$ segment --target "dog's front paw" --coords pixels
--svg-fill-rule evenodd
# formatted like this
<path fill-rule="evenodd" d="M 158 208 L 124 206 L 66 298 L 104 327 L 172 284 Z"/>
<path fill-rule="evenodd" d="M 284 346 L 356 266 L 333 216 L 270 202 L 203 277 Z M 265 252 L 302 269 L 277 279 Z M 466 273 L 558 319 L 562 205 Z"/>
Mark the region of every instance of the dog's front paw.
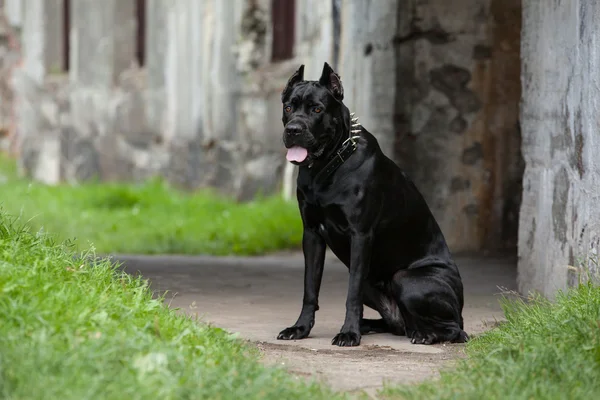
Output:
<path fill-rule="evenodd" d="M 356 332 L 349 331 L 347 332 L 340 332 L 334 337 L 332 341 L 332 345 L 336 345 L 342 347 L 347 347 L 356 346 L 360 345 L 361 337 L 360 333 Z"/>
<path fill-rule="evenodd" d="M 307 337 L 310 331 L 308 327 L 302 326 L 293 326 L 285 329 L 281 331 L 277 337 L 278 340 L 293 340 L 302 339 Z"/>

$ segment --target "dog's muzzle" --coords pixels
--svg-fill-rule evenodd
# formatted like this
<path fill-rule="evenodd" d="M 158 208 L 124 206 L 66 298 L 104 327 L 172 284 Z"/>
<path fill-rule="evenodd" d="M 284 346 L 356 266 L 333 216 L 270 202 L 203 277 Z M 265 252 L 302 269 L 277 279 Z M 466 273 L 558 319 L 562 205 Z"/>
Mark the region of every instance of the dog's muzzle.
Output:
<path fill-rule="evenodd" d="M 308 158 L 308 146 L 303 142 L 302 137 L 306 132 L 305 127 L 300 123 L 295 121 L 291 121 L 284 127 L 284 144 L 287 149 L 286 159 L 291 162 L 302 163 Z"/>

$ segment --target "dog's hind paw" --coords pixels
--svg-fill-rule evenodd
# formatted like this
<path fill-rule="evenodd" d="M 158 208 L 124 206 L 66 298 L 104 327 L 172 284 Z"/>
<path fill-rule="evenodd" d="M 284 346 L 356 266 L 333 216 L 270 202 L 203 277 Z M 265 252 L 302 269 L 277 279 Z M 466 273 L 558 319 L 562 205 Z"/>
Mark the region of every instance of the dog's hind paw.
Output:
<path fill-rule="evenodd" d="M 455 336 L 457 337 L 450 342 L 454 343 L 465 343 L 469 341 L 469 336 L 465 331 L 461 330 L 457 336 Z"/>
<path fill-rule="evenodd" d="M 419 344 L 430 345 L 435 343 L 439 340 L 438 339 L 437 335 L 433 333 L 424 335 L 419 332 L 415 331 L 412 336 L 411 341 L 412 344 Z"/>
<path fill-rule="evenodd" d="M 342 347 L 347 347 L 356 346 L 360 345 L 361 337 L 360 333 L 352 332 L 339 332 L 332 340 L 332 345 L 336 345 Z"/>
<path fill-rule="evenodd" d="M 310 331 L 308 327 L 300 326 L 292 326 L 294 327 L 289 327 L 281 331 L 277 337 L 278 340 L 295 340 L 302 339 L 307 337 Z"/>

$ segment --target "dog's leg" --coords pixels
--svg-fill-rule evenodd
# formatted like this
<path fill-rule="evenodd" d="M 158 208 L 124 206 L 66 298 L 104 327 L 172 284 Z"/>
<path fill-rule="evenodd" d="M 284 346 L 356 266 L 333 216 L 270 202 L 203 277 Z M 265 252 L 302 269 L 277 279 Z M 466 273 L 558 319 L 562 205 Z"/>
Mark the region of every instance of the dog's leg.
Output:
<path fill-rule="evenodd" d="M 361 319 L 361 334 L 365 334 L 370 332 L 379 333 L 391 333 L 395 335 L 405 335 L 404 323 L 396 300 L 393 293 L 389 292 L 384 288 L 379 288 L 365 282 L 363 289 L 363 297 L 364 305 L 378 311 L 383 318 L 379 320 L 375 320 Z"/>
<path fill-rule="evenodd" d="M 368 275 L 368 270 L 370 262 L 372 238 L 370 234 L 353 234 L 351 241 L 350 276 L 346 304 L 346 312 L 345 321 L 339 333 L 332 340 L 332 345 L 345 346 L 358 346 L 361 340 L 360 325 L 360 321 L 363 315 L 363 298 L 362 294 L 364 282 Z"/>
<path fill-rule="evenodd" d="M 319 308 L 318 303 L 318 299 L 322 278 L 325 255 L 326 245 L 322 237 L 316 231 L 305 229 L 303 236 L 303 250 L 305 262 L 304 288 L 303 305 L 300 315 L 296 323 L 280 332 L 277 338 L 281 340 L 289 340 L 306 338 L 314 325 L 315 313 Z"/>
<path fill-rule="evenodd" d="M 456 279 L 448 268 L 441 268 L 437 266 L 426 266 L 413 269 L 399 271 L 393 278 L 394 289 L 403 318 L 406 325 L 406 336 L 411 339 L 412 344 L 431 344 L 442 342 L 462 343 L 468 341 L 468 336 L 463 330 L 463 323 L 461 315 L 462 305 L 460 294 L 462 290 L 460 279 Z"/>

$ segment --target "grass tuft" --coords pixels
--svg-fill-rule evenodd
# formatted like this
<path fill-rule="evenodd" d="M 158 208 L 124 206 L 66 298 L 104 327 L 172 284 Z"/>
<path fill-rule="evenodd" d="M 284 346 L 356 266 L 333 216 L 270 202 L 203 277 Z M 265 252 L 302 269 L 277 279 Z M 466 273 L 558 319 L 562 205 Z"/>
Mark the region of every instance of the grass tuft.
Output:
<path fill-rule="evenodd" d="M 166 307 L 162 298 L 152 298 L 147 281 L 121 272 L 118 266 L 107 261 L 80 261 L 70 244 L 56 243 L 50 235 L 34 231 L 0 211 L 0 397 L 8 399 L 244 399 L 324 399 L 343 398 L 319 386 L 307 383 L 279 369 L 267 368 L 258 363 L 256 350 L 243 344 L 221 329 L 201 324 Z M 85 260 L 94 259 L 92 251 L 82 254 Z"/>
<path fill-rule="evenodd" d="M 442 372 L 440 379 L 413 386 L 386 387 L 382 394 L 387 398 L 454 399 L 595 399 L 600 391 L 600 301 L 600 288 L 589 281 L 558 295 L 556 301 L 552 303 L 540 296 L 532 297 L 529 301 L 505 299 L 502 303 L 506 318 L 506 322 L 471 341 L 466 348 L 468 358 L 457 363 L 456 367 Z"/>

